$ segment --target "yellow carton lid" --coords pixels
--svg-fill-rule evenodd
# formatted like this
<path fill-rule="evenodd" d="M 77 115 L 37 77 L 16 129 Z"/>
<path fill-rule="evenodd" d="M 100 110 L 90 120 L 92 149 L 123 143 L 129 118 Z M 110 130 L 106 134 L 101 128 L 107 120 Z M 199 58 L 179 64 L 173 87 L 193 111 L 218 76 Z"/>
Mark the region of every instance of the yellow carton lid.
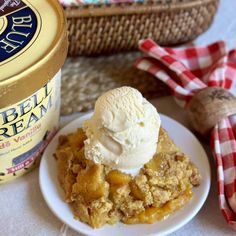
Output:
<path fill-rule="evenodd" d="M 67 53 L 67 46 L 66 23 L 63 10 L 57 0 L 0 0 L 0 108 L 13 104 L 19 101 L 33 93 L 46 84 L 59 70 L 63 64 Z"/>

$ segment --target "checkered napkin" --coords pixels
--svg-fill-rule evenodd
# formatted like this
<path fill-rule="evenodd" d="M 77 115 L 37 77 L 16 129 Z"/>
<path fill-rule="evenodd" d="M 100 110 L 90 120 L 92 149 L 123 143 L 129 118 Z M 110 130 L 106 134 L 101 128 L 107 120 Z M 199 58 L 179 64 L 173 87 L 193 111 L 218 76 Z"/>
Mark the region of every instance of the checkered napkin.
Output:
<path fill-rule="evenodd" d="M 141 3 L 145 1 L 143 0 L 59 0 L 60 3 L 64 6 L 72 6 L 87 5 L 91 4 L 92 5 L 107 4 L 124 3 L 130 3 L 139 2 Z"/>
<path fill-rule="evenodd" d="M 137 68 L 149 72 L 169 86 L 178 104 L 183 107 L 186 107 L 191 98 L 199 91 L 205 88 L 215 86 L 230 89 L 236 76 L 236 50 L 227 52 L 225 43 L 221 41 L 210 45 L 206 47 L 196 47 L 179 49 L 165 48 L 160 47 L 151 40 L 149 39 L 140 42 L 140 49 L 148 56 L 137 60 L 135 64 Z M 232 228 L 236 230 L 236 139 L 236 115 L 232 115 L 221 120 L 213 129 L 211 135 L 211 146 L 217 169 L 218 188 L 219 206 L 227 222 Z"/>

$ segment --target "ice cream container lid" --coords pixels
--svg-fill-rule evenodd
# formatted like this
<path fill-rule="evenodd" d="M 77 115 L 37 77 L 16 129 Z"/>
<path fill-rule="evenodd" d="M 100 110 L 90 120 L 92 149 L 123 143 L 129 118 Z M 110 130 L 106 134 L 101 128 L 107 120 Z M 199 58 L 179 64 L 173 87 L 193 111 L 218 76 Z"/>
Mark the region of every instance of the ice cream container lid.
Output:
<path fill-rule="evenodd" d="M 58 2 L 54 0 L 0 0 L 0 108 L 13 104 L 19 101 L 33 93 L 46 84 L 59 70 L 62 66 L 65 60 L 67 52 L 67 40 L 66 21 L 63 10 Z"/>

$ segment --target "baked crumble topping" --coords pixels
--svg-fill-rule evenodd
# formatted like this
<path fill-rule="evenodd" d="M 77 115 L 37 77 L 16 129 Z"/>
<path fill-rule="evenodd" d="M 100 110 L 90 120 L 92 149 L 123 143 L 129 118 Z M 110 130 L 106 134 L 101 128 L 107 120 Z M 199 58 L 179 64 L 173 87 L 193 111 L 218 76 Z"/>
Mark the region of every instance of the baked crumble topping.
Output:
<path fill-rule="evenodd" d="M 119 221 L 127 224 L 148 223 L 153 223 L 166 217 L 172 213 L 186 205 L 192 198 L 192 188 L 200 184 L 201 177 L 197 168 L 190 160 L 171 140 L 165 130 L 161 128 L 159 138 L 157 151 L 153 158 L 146 164 L 142 168 L 137 176 L 132 176 L 117 170 L 113 170 L 103 165 L 94 163 L 93 161 L 85 159 L 84 152 L 84 140 L 87 138 L 81 128 L 76 132 L 59 138 L 59 143 L 54 157 L 58 160 L 58 179 L 65 193 L 65 199 L 72 207 L 75 218 L 95 228 L 101 227 L 105 224 L 114 224 Z"/>

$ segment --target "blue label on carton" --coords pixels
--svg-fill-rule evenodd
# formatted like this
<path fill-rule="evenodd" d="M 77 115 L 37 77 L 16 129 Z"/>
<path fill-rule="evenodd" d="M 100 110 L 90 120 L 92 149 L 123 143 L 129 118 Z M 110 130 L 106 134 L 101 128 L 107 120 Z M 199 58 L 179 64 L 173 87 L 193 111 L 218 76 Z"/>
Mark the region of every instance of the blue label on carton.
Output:
<path fill-rule="evenodd" d="M 0 31 L 0 63 L 12 57 L 16 54 L 22 50 L 30 43 L 34 36 L 37 30 L 37 19 L 36 15 L 33 10 L 22 1 L 18 0 L 0 0 L 0 18 L 4 23 L 5 26 L 3 32 Z M 1 21 L 0 24 L 1 27 Z"/>

